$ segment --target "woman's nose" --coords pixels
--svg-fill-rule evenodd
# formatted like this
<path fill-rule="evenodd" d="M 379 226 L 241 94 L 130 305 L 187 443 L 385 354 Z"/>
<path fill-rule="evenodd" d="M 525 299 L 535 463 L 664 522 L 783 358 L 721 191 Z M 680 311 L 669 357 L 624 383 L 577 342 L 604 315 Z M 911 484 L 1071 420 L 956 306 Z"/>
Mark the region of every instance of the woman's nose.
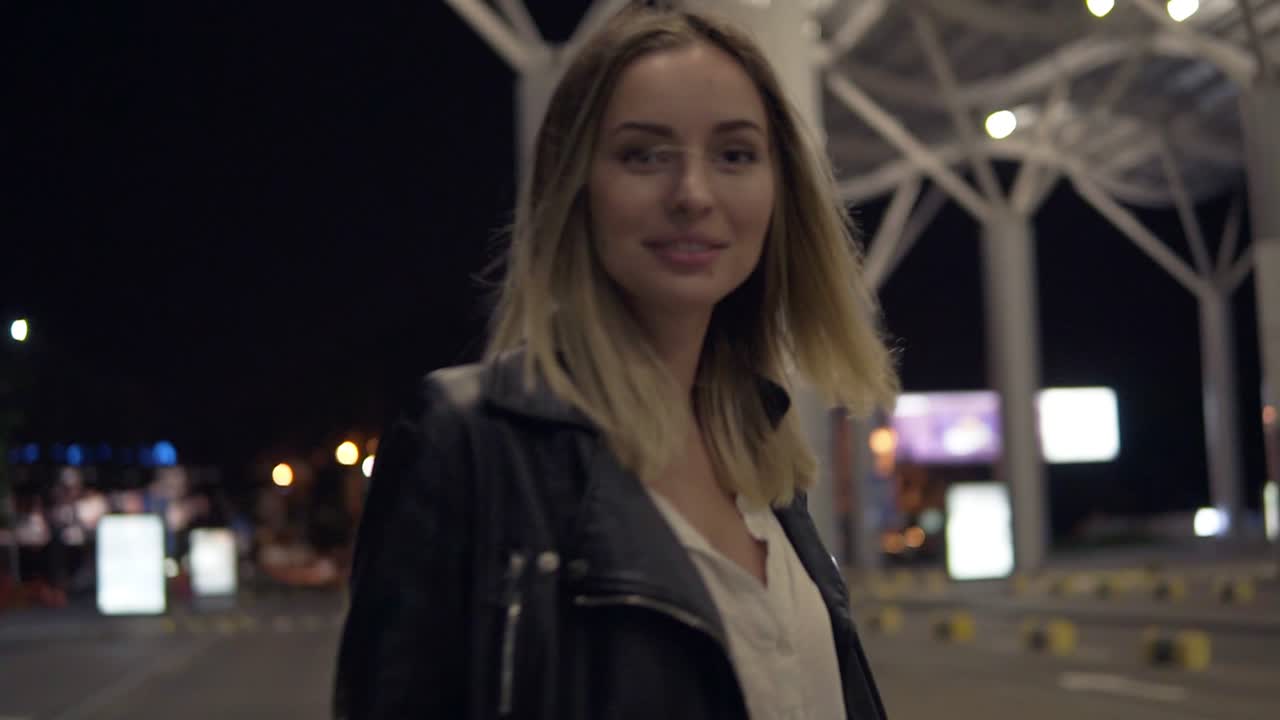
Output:
<path fill-rule="evenodd" d="M 699 158 L 686 156 L 679 168 L 672 194 L 671 201 L 672 210 L 683 216 L 700 216 L 710 210 L 713 202 L 713 195 L 711 191 L 709 173 Z"/>

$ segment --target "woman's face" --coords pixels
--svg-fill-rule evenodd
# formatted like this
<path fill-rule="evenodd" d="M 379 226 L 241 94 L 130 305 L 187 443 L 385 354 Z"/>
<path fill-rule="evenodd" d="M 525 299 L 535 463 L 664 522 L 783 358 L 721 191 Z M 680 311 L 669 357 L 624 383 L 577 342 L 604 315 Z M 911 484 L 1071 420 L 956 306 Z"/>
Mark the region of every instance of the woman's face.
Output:
<path fill-rule="evenodd" d="M 774 203 L 774 176 L 765 108 L 753 81 L 731 57 L 710 45 L 697 44 L 641 57 L 624 70 L 603 115 L 588 184 L 592 232 L 605 272 L 620 286 L 634 309 L 645 316 L 708 316 L 715 305 L 745 281 L 759 262 Z"/>

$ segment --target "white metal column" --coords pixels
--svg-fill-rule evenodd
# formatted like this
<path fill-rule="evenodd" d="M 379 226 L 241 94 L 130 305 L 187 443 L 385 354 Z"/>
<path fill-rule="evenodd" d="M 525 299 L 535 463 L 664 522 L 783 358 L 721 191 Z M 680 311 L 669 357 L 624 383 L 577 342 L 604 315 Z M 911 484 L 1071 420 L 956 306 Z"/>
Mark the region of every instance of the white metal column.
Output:
<path fill-rule="evenodd" d="M 1037 295 L 1035 291 L 1035 255 L 1033 231 L 1029 220 L 1008 212 L 996 212 L 984 226 L 982 243 L 988 347 L 988 373 L 1000 398 L 1003 451 L 996 474 L 1011 488 L 1016 564 L 1019 571 L 1035 571 L 1041 567 L 1046 556 L 1049 534 L 1047 524 L 1046 479 L 1037 429 L 1036 395 L 1040 386 L 1039 327 Z"/>
<path fill-rule="evenodd" d="M 1237 529 L 1243 506 L 1240 460 L 1241 450 L 1238 426 L 1234 339 L 1229 293 L 1215 286 L 1199 297 L 1201 356 L 1205 434 L 1212 504 L 1228 518 L 1229 528 Z"/>
<path fill-rule="evenodd" d="M 1241 96 L 1241 113 L 1245 146 L 1253 237 L 1253 251 L 1260 351 L 1263 382 L 1263 403 L 1275 407 L 1280 406 L 1280 82 L 1263 80 Z M 1280 424 L 1271 423 L 1266 441 L 1269 447 L 1280 447 Z M 1269 477 L 1273 482 L 1280 478 L 1280 459 L 1269 453 L 1270 462 Z"/>

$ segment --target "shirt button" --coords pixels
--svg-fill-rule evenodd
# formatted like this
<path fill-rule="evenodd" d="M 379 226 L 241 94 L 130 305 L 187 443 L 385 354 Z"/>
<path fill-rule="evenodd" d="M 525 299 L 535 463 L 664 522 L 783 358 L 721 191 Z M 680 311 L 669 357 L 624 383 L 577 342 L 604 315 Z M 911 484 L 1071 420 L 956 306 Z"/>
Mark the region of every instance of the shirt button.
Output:
<path fill-rule="evenodd" d="M 550 551 L 544 551 L 537 557 L 537 567 L 539 572 L 543 574 L 551 574 L 556 572 L 560 566 L 560 557 L 556 552 Z"/>

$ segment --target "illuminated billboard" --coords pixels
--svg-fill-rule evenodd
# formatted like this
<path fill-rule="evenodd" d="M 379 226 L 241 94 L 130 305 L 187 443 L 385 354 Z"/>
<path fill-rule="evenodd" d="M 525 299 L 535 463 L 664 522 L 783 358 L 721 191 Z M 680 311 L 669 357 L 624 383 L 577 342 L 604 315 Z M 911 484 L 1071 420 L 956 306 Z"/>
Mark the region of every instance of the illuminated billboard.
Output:
<path fill-rule="evenodd" d="M 999 395 L 991 391 L 904 393 L 899 397 L 891 422 L 897 441 L 896 457 L 898 461 L 918 464 L 989 464 L 998 460 L 1002 453 Z M 1106 462 L 1115 459 L 1120 449 L 1116 395 L 1110 388 L 1054 388 L 1043 390 L 1037 397 L 1038 425 L 1043 456 L 1050 463 Z"/>
<path fill-rule="evenodd" d="M 100 612 L 109 615 L 132 614 L 162 614 L 166 610 L 165 529 L 162 519 L 156 515 L 105 515 L 99 522 L 97 528 L 97 602 Z"/>
<path fill-rule="evenodd" d="M 1014 570 L 1014 553 L 1010 503 L 1008 490 L 1004 483 L 985 482 L 981 483 L 958 483 L 948 487 L 946 495 L 946 561 L 949 577 L 958 580 L 996 579 L 1008 577 Z"/>
<path fill-rule="evenodd" d="M 237 557 L 235 537 L 231 530 L 224 528 L 197 528 L 190 531 L 190 568 L 193 593 L 199 597 L 218 597 L 235 595 L 237 588 Z"/>

